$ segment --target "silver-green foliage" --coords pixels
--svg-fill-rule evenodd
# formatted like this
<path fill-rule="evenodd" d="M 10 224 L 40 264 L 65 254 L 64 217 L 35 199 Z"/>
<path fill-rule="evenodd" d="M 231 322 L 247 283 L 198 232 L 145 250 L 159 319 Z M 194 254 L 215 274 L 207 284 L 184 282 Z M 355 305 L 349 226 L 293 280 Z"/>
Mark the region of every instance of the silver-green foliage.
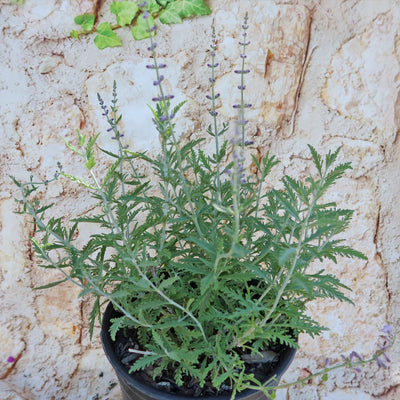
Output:
<path fill-rule="evenodd" d="M 203 385 L 207 380 L 217 387 L 228 380 L 235 391 L 254 385 L 255 379 L 244 371 L 243 351 L 257 352 L 272 343 L 281 343 L 295 347 L 298 334 L 318 335 L 324 328 L 307 314 L 307 303 L 318 298 L 330 298 L 351 302 L 344 292 L 349 289 L 334 275 L 324 272 L 323 260 L 337 262 L 338 257 L 365 258 L 362 254 L 346 245 L 339 235 L 348 228 L 353 211 L 340 208 L 333 202 L 326 202 L 327 191 L 351 168 L 349 163 L 337 164 L 338 149 L 322 157 L 309 145 L 315 172 L 302 181 L 285 175 L 282 179 L 282 190 L 266 189 L 267 176 L 278 161 L 268 153 L 260 162 L 253 156 L 257 171 L 245 177 L 242 165 L 246 142 L 240 128 L 245 128 L 243 95 L 239 110 L 240 117 L 230 141 L 221 139 L 228 129 L 227 124 L 218 125 L 214 91 L 215 41 L 212 54 L 212 122 L 207 131 L 216 141 L 215 153 L 209 156 L 201 149 L 202 139 L 185 143 L 175 135 L 173 118 L 183 104 L 172 107 L 163 87 L 153 39 L 151 39 L 158 98 L 153 114 L 155 125 L 161 140 L 161 153 L 155 157 L 125 149 L 119 127 L 121 117 L 118 113 L 115 85 L 110 110 L 99 96 L 100 104 L 119 148 L 117 152 L 99 149 L 114 161 L 107 173 L 99 178 L 96 173 L 97 136 L 88 138 L 78 132 L 78 145 L 67 144 L 70 149 L 81 156 L 87 168 L 90 179 L 85 180 L 68 175 L 60 169 L 56 176 L 63 175 L 86 187 L 98 202 L 98 210 L 94 215 L 72 218 L 46 218 L 49 206 L 42 206 L 34 196 L 41 182 L 16 183 L 21 188 L 23 213 L 33 216 L 38 231 L 32 239 L 37 256 L 44 261 L 43 267 L 59 269 L 64 277 L 54 285 L 69 280 L 82 287 L 81 295 L 92 294 L 95 300 L 91 316 L 91 333 L 103 301 L 111 301 L 121 313 L 121 317 L 114 319 L 111 331 L 113 339 L 118 329 L 136 327 L 145 354 L 132 365 L 132 372 L 154 364 L 156 374 L 166 368 L 174 368 L 176 383 L 181 384 L 185 376 L 193 376 Z M 76 245 L 75 236 L 80 224 L 92 223 L 99 228 L 82 248 Z M 158 192 L 154 191 L 152 180 L 137 171 L 137 161 L 148 164 L 157 178 Z M 307 267 L 316 262 L 322 264 L 319 272 L 309 273 Z M 246 71 L 243 64 L 240 72 L 242 81 Z M 233 158 L 227 157 L 231 146 Z"/>

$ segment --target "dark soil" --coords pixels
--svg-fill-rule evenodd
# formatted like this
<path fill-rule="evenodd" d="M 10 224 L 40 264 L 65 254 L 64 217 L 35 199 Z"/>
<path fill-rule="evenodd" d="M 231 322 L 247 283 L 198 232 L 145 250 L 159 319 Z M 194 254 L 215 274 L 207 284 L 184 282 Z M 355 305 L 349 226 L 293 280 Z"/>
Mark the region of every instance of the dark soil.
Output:
<path fill-rule="evenodd" d="M 165 392 L 191 397 L 200 397 L 224 395 L 231 395 L 231 388 L 228 383 L 222 384 L 219 390 L 213 387 L 210 383 L 206 383 L 202 388 L 192 377 L 187 377 L 183 386 L 178 386 L 174 380 L 174 371 L 164 370 L 162 374 L 153 380 L 152 375 L 153 369 L 150 367 L 135 373 L 138 376 L 144 381 L 154 387 Z M 131 366 L 140 355 L 136 353 L 129 352 L 129 349 L 140 349 L 141 347 L 138 342 L 135 331 L 132 329 L 127 332 L 120 330 L 117 334 L 115 345 L 115 350 L 118 357 L 128 372 Z M 274 370 L 279 360 L 280 353 L 285 347 L 278 345 L 273 348 L 267 350 L 276 354 L 273 360 L 258 362 L 254 360 L 245 364 L 245 369 L 246 373 L 253 373 L 256 378 L 261 381 L 265 381 L 274 375 Z"/>

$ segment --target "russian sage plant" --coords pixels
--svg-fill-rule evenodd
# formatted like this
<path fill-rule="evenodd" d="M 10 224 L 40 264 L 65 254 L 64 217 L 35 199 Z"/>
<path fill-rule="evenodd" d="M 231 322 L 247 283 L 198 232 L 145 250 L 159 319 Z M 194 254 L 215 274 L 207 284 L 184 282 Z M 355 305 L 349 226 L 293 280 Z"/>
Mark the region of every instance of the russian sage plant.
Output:
<path fill-rule="evenodd" d="M 215 148 L 210 155 L 201 149 L 204 138 L 185 142 L 185 135 L 177 135 L 174 122 L 183 103 L 172 106 L 173 96 L 164 89 L 166 65 L 157 58 L 156 27 L 145 9 L 142 16 L 148 23 L 150 62 L 147 68 L 154 70 L 154 106 L 151 110 L 161 143 L 161 152 L 155 157 L 126 148 L 120 126 L 117 92 L 115 83 L 110 107 L 106 105 L 99 94 L 99 102 L 108 125 L 109 138 L 118 144 L 117 152 L 96 147 L 96 137 L 88 137 L 78 132 L 77 144 L 67 143 L 68 147 L 82 158 L 88 172 L 88 179 L 69 175 L 59 164 L 55 177 L 45 182 L 16 183 L 21 189 L 22 213 L 32 216 L 38 230 L 32 239 L 37 256 L 44 261 L 43 267 L 59 269 L 63 278 L 52 285 L 71 280 L 82 289 L 81 295 L 92 294 L 95 299 L 90 318 L 91 334 L 103 303 L 111 301 L 121 315 L 112 321 L 111 338 L 121 329 L 135 328 L 141 345 L 140 356 L 132 365 L 131 372 L 153 365 L 155 377 L 165 369 L 173 369 L 176 383 L 182 386 L 187 379 L 195 379 L 201 386 L 208 384 L 218 388 L 223 384 L 232 387 L 232 399 L 236 392 L 255 385 L 266 391 L 253 375 L 246 372 L 243 354 L 255 354 L 275 343 L 296 347 L 299 333 L 316 336 L 326 329 L 307 314 L 307 303 L 318 298 L 329 298 L 352 303 L 345 293 L 349 289 L 334 275 L 324 271 L 324 260 L 337 261 L 338 257 L 352 257 L 366 259 L 364 255 L 345 244 L 339 235 L 348 228 L 353 212 L 323 200 L 328 190 L 351 168 L 349 163 L 337 164 L 339 149 L 322 156 L 309 146 L 315 172 L 302 181 L 286 175 L 282 179 L 282 189 L 266 189 L 268 174 L 278 162 L 269 152 L 260 160 L 253 156 L 249 161 L 247 153 L 251 141 L 246 136 L 246 110 L 252 105 L 245 102 L 245 77 L 250 71 L 246 66 L 246 51 L 249 44 L 247 15 L 242 27 L 240 65 L 236 71 L 240 100 L 234 107 L 239 115 L 230 128 L 227 122 L 220 123 L 217 108 L 216 78 L 218 61 L 216 34 L 213 29 L 210 56 L 210 93 L 206 96 L 210 101 L 208 134 L 214 138 Z M 87 188 L 98 203 L 97 213 L 87 216 L 50 218 L 46 216 L 51 205 L 42 205 L 34 194 L 41 184 L 48 185 L 62 175 Z M 99 228 L 81 248 L 74 239 L 80 224 L 92 223 Z M 100 152 L 113 161 L 105 176 L 97 176 L 96 162 Z M 148 163 L 157 180 L 138 172 L 139 163 Z M 254 163 L 257 172 L 249 173 L 244 167 L 246 160 Z M 316 262 L 321 265 L 319 272 L 309 272 L 308 267 Z"/>

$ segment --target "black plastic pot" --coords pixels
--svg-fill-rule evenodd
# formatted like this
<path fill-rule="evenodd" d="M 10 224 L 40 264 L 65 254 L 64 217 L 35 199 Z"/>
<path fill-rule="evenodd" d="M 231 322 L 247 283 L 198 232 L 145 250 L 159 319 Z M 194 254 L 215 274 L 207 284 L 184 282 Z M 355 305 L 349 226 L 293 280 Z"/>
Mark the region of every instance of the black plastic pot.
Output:
<path fill-rule="evenodd" d="M 121 315 L 114 309 L 111 303 L 109 303 L 103 316 L 101 332 L 101 339 L 105 353 L 116 373 L 119 380 L 123 397 L 124 400 L 192 400 L 196 398 L 177 394 L 173 394 L 161 391 L 149 385 L 145 382 L 136 374 L 129 374 L 127 370 L 118 357 L 115 351 L 115 342 L 113 342 L 109 334 L 109 329 L 111 324 L 110 320 Z M 291 363 L 295 355 L 296 349 L 288 347 L 282 352 L 275 371 L 273 375 L 265 377 L 265 382 L 275 375 L 278 382 Z M 234 400 L 264 400 L 269 399 L 262 392 L 248 389 L 237 394 Z M 197 397 L 198 400 L 230 400 L 230 395 L 221 395 L 216 397 Z"/>

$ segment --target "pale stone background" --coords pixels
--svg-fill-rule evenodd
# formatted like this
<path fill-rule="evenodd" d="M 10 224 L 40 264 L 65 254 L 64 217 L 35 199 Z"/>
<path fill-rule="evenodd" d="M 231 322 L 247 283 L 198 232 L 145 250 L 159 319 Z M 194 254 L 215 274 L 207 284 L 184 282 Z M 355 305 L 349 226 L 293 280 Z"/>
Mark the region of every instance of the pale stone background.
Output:
<path fill-rule="evenodd" d="M 248 62 L 252 72 L 247 83 L 249 101 L 255 105 L 249 113 L 251 135 L 255 141 L 255 151 L 263 155 L 268 149 L 283 161 L 274 177 L 283 172 L 302 177 L 311 164 L 307 142 L 324 152 L 342 145 L 341 161 L 350 160 L 354 167 L 331 195 L 341 204 L 356 210 L 353 224 L 347 235 L 350 243 L 369 257 L 367 262 L 341 260 L 337 266 L 326 265 L 354 289 L 351 295 L 356 307 L 327 301 L 312 304 L 309 312 L 331 329 L 316 340 L 301 336 L 298 357 L 285 378 L 288 382 L 322 366 L 326 357 L 337 358 L 354 350 L 366 357 L 374 351 L 379 331 L 385 323 L 400 327 L 399 264 L 400 214 L 398 210 L 400 191 L 400 98 L 399 94 L 400 52 L 400 2 L 395 0 L 224 0 L 209 0 L 214 15 L 185 22 L 178 26 L 161 26 L 158 41 L 161 55 L 168 65 L 167 81 L 178 99 L 188 98 L 179 127 L 186 139 L 202 135 L 207 124 L 205 95 L 208 89 L 207 53 L 212 19 L 216 21 L 221 68 L 216 85 L 223 96 L 218 111 L 227 118 L 233 117 L 232 101 L 238 98 L 237 76 L 231 73 L 237 66 L 239 27 L 245 11 L 249 12 L 251 41 Z M 33 227 L 22 217 L 14 215 L 16 190 L 8 177 L 10 173 L 25 181 L 31 173 L 42 180 L 52 177 L 60 160 L 67 171 L 80 173 L 77 161 L 65 148 L 62 137 L 73 139 L 77 127 L 87 134 L 93 134 L 104 128 L 95 96 L 98 90 L 109 100 L 112 80 L 117 79 L 127 139 L 133 149 L 156 151 L 159 143 L 145 105 L 154 95 L 151 76 L 144 66 L 147 60 L 146 42 L 133 42 L 128 31 L 122 32 L 124 47 L 99 51 L 93 43 L 93 36 L 77 41 L 68 37 L 74 27 L 73 18 L 80 13 L 96 11 L 100 15 L 108 15 L 110 0 L 27 0 L 22 7 L 3 0 L 0 6 L 0 96 L 1 148 L 0 169 L 0 299 L 0 400 L 121 399 L 115 377 L 102 351 L 96 330 L 94 340 L 89 342 L 86 314 L 89 300 L 76 300 L 77 289 L 66 284 L 42 292 L 31 289 L 56 279 L 56 275 L 38 267 L 28 239 Z M 375 365 L 364 368 L 362 373 L 340 370 L 325 383 L 315 382 L 305 387 L 279 391 L 277 398 L 295 400 L 400 399 L 400 347 L 396 344 L 392 352 L 390 369 L 377 369 Z M 47 189 L 46 199 L 57 202 L 60 212 L 66 215 L 83 214 L 93 206 L 87 195 L 62 179 Z M 100 144 L 109 145 L 108 133 L 103 133 Z M 6 363 L 9 356 L 16 358 L 15 363 Z"/>

